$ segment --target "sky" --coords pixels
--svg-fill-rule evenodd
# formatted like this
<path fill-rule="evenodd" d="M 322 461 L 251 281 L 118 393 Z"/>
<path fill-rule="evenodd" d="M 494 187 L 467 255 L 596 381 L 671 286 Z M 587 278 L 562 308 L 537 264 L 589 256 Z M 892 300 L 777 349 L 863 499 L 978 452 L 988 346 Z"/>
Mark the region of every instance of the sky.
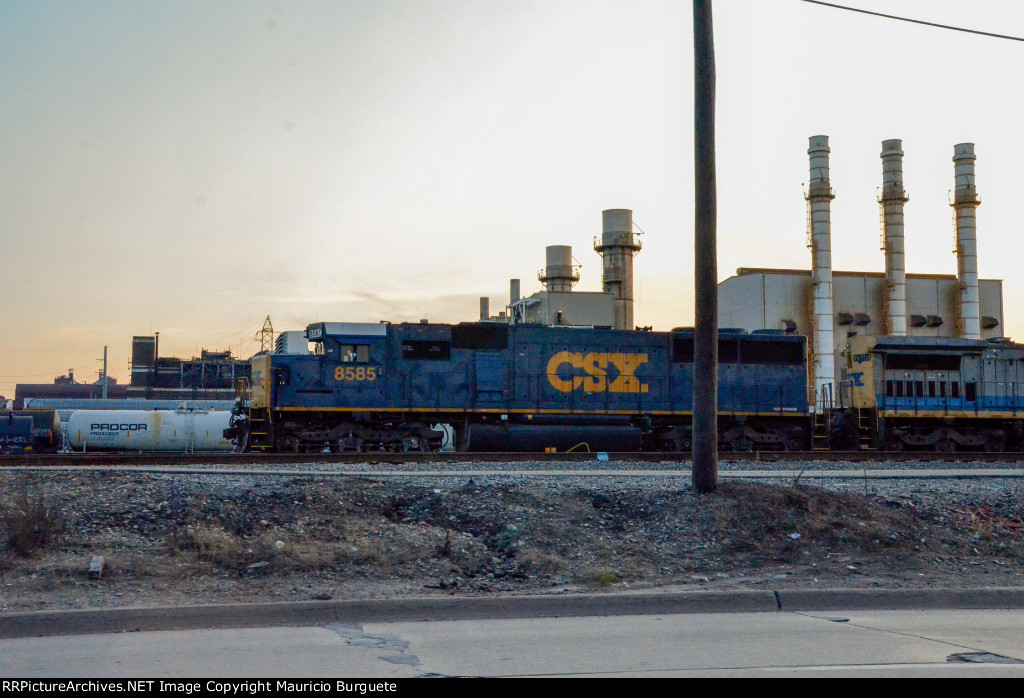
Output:
<path fill-rule="evenodd" d="M 260 348 L 255 338 L 269 314 L 277 331 L 301 329 L 313 321 L 460 321 L 477 319 L 482 295 L 495 313 L 508 302 L 509 278 L 521 278 L 524 295 L 536 292 L 547 245 L 571 245 L 582 276 L 576 290 L 601 290 L 601 263 L 592 246 L 605 208 L 632 208 L 644 245 L 635 260 L 635 322 L 661 331 L 694 322 L 692 4 L 683 0 L 192 0 L 6 0 L 0 4 L 0 281 L 5 290 L 0 329 L 0 395 L 13 397 L 15 383 L 49 382 L 73 367 L 78 381 L 95 380 L 107 345 L 110 376 L 127 383 L 132 336 L 160 332 L 160 355 L 190 358 L 204 348 L 248 357 Z M 1024 158 L 1021 70 L 1024 43 L 893 21 L 792 0 L 714 0 L 717 81 L 718 273 L 725 280 L 739 267 L 810 268 L 806 231 L 807 138 L 821 133 L 830 137 L 834 269 L 882 272 L 878 204 L 881 140 L 903 139 L 907 272 L 956 274 L 951 197 L 955 143 L 976 143 L 980 276 L 1004 280 L 1005 334 L 1024 340 L 1024 240 L 1018 213 Z M 855 7 L 996 33 L 1024 36 L 1024 4 L 1011 0 L 847 0 Z"/>

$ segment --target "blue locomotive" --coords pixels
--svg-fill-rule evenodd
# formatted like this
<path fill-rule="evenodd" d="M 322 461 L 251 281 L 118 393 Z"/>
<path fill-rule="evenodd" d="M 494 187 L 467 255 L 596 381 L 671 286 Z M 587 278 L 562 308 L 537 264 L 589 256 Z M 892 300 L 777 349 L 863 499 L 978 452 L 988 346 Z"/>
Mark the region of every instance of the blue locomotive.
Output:
<path fill-rule="evenodd" d="M 942 452 L 1024 450 L 1024 346 L 1005 339 L 976 340 L 932 337 L 883 337 L 852 336 L 842 349 L 840 392 L 842 412 L 835 416 L 833 447 L 852 448 L 875 448 L 888 451 L 927 450 Z"/>
<path fill-rule="evenodd" d="M 693 330 L 654 332 L 478 322 L 457 324 L 319 323 L 308 326 L 305 337 L 316 346 L 314 353 L 255 356 L 245 399 L 226 434 L 242 449 L 301 452 L 338 451 L 434 451 L 443 447 L 443 425 L 451 425 L 458 451 L 562 451 L 585 447 L 593 451 L 688 451 L 691 443 L 694 342 Z M 810 445 L 806 338 L 782 333 L 722 330 L 719 339 L 719 437 L 722 450 L 804 450 Z"/>

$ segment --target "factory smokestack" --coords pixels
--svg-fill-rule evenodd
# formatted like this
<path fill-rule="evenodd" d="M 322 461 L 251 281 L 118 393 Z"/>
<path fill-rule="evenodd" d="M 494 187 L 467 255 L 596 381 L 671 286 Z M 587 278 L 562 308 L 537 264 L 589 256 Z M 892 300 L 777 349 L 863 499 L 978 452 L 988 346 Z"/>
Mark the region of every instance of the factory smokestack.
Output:
<path fill-rule="evenodd" d="M 901 139 L 890 139 L 882 142 L 883 188 L 879 201 L 883 210 L 885 265 L 886 269 L 885 332 L 892 336 L 905 336 L 907 331 L 905 248 L 904 243 L 904 204 L 910 200 L 903 187 L 902 161 L 904 153 L 901 148 Z"/>
<path fill-rule="evenodd" d="M 959 336 L 969 339 L 980 339 L 980 314 L 977 261 L 976 208 L 980 205 L 975 184 L 974 143 L 962 143 L 954 146 L 955 188 L 953 205 L 956 221 L 956 250 L 958 266 L 958 316 L 957 323 Z"/>
<path fill-rule="evenodd" d="M 806 198 L 809 206 L 809 236 L 808 245 L 812 252 L 813 332 L 813 376 L 816 392 L 816 406 L 831 395 L 835 377 L 834 354 L 835 345 L 833 311 L 831 243 L 830 205 L 834 195 L 830 186 L 828 136 L 810 136 L 808 149 L 810 177 Z"/>
<path fill-rule="evenodd" d="M 614 329 L 634 329 L 633 293 L 633 257 L 641 248 L 641 242 L 633 235 L 632 209 L 610 209 L 602 212 L 602 235 L 599 242 L 595 237 L 594 248 L 603 258 L 603 271 L 602 280 L 604 293 L 613 293 Z"/>
<path fill-rule="evenodd" d="M 510 305 L 514 304 L 520 300 L 520 279 L 510 279 Z"/>
<path fill-rule="evenodd" d="M 538 279 L 545 285 L 548 292 L 570 292 L 574 284 L 579 281 L 579 273 L 574 267 L 572 259 L 572 247 L 563 245 L 546 246 L 546 268 L 538 274 Z"/>

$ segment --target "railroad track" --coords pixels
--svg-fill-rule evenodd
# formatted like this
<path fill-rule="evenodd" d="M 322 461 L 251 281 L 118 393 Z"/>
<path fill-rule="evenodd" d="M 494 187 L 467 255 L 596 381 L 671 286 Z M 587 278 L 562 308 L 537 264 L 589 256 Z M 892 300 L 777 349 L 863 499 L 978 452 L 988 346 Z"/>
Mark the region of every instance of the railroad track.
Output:
<path fill-rule="evenodd" d="M 598 459 L 619 462 L 690 463 L 693 454 L 640 452 L 600 454 L 576 451 L 557 453 L 523 453 L 385 452 L 304 454 L 226 453 L 90 453 L 12 454 L 0 455 L 0 468 L 52 466 L 128 466 L 235 465 L 258 464 L 262 465 L 323 463 L 396 465 L 438 463 L 549 463 L 553 465 L 565 463 L 590 462 Z M 852 452 L 807 451 L 803 452 L 721 452 L 718 460 L 727 462 L 799 463 L 803 462 L 914 463 L 1024 463 L 1024 453 L 959 453 L 862 451 Z"/>

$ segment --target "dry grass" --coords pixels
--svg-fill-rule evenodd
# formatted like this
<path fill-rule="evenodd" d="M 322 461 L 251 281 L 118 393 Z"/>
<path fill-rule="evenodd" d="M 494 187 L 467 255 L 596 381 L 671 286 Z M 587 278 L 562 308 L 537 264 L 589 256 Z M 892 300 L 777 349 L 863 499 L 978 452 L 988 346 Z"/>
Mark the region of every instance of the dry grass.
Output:
<path fill-rule="evenodd" d="M 3 530 L 5 547 L 19 556 L 29 556 L 45 548 L 55 542 L 64 529 L 62 518 L 58 510 L 48 501 L 42 485 L 37 479 L 25 476 L 20 478 L 10 502 L 3 510 Z"/>
<path fill-rule="evenodd" d="M 794 559 L 795 554 L 813 547 L 834 551 L 875 553 L 884 552 L 901 555 L 913 555 L 923 551 L 919 535 L 920 523 L 913 508 L 889 508 L 858 495 L 844 494 L 811 487 L 782 487 L 728 483 L 721 488 L 720 495 L 709 501 L 715 510 L 718 537 L 729 540 L 733 550 L 751 552 L 786 561 Z"/>

